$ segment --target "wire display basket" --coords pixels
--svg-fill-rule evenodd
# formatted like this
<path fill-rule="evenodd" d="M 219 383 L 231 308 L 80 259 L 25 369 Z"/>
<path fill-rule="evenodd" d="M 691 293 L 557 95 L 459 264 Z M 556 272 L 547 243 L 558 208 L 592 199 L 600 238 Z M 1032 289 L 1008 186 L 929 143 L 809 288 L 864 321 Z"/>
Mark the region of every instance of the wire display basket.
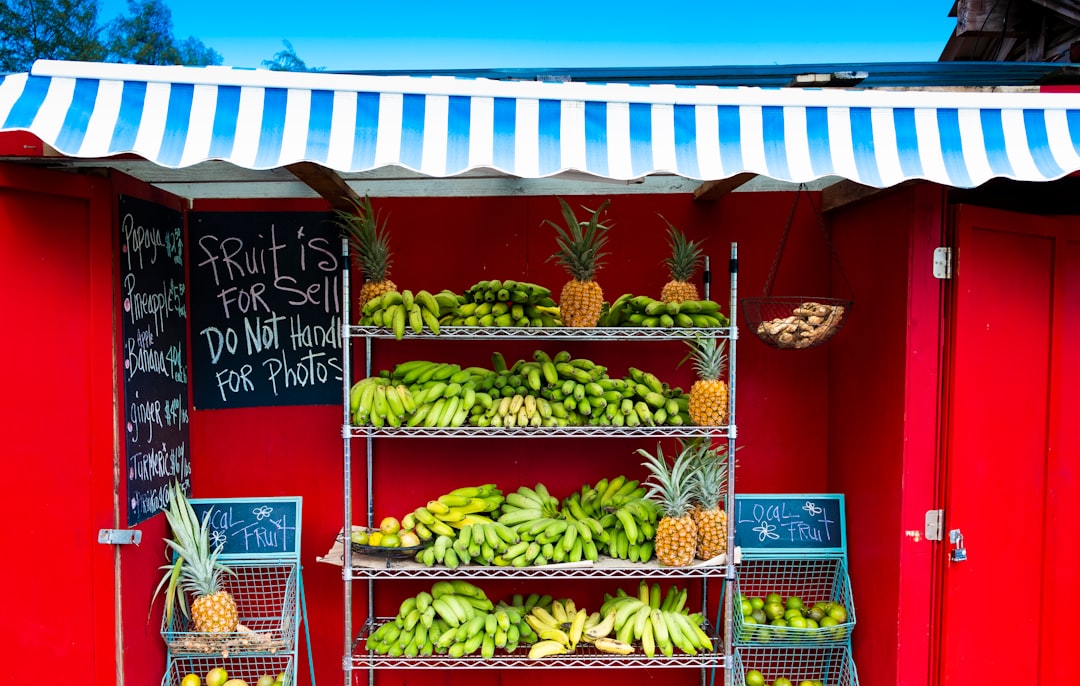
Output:
<path fill-rule="evenodd" d="M 793 296 L 765 296 L 757 298 L 749 298 L 741 300 L 744 318 L 748 326 L 760 340 L 775 348 L 799 350 L 819 346 L 831 339 L 843 326 L 852 308 L 853 301 L 833 298 Z"/>
<path fill-rule="evenodd" d="M 748 672 L 755 670 L 762 675 L 764 684 L 772 684 L 776 679 L 787 678 L 793 685 L 807 682 L 821 684 L 825 686 L 858 686 L 859 682 L 849 646 L 845 645 L 793 648 L 749 647 L 739 647 L 735 649 L 732 662 L 733 683 L 739 686 L 754 686 L 747 679 Z"/>
<path fill-rule="evenodd" d="M 855 609 L 845 560 L 841 558 L 809 558 L 805 559 L 746 559 L 738 566 L 734 589 L 736 600 L 733 621 L 735 642 L 741 643 L 797 644 L 848 641 L 856 622 Z M 793 598 L 801 600 L 803 622 L 795 621 L 795 627 L 785 618 L 786 625 L 773 625 L 777 615 L 781 617 L 792 607 L 800 605 Z M 753 608 L 754 612 L 761 612 L 757 619 L 743 615 L 741 599 L 745 596 L 752 605 L 760 598 L 764 606 Z M 771 593 L 780 596 L 780 612 L 768 602 Z M 804 624 L 808 616 L 815 621 L 816 628 Z"/>
<path fill-rule="evenodd" d="M 289 686 L 296 684 L 295 667 L 292 655 L 255 655 L 224 658 L 203 656 L 181 656 L 171 658 L 167 669 L 162 679 L 161 686 L 181 686 L 182 681 L 187 674 L 194 674 L 200 678 L 200 683 L 206 683 L 207 673 L 216 668 L 224 669 L 228 679 L 241 679 L 251 686 L 256 686 L 261 683 L 273 683 L 274 685 Z M 269 682 L 265 679 L 260 683 L 261 677 L 270 677 L 273 681 Z"/>
<path fill-rule="evenodd" d="M 226 574 L 222 577 L 223 587 L 236 601 L 240 627 L 235 632 L 213 633 L 196 631 L 191 619 L 183 614 L 178 605 L 174 607 L 171 624 L 167 623 L 163 613 L 161 633 L 172 655 L 216 654 L 224 657 L 246 653 L 273 653 L 292 650 L 296 634 L 299 571 L 296 563 L 256 563 L 230 562 L 229 566 L 236 575 Z"/>

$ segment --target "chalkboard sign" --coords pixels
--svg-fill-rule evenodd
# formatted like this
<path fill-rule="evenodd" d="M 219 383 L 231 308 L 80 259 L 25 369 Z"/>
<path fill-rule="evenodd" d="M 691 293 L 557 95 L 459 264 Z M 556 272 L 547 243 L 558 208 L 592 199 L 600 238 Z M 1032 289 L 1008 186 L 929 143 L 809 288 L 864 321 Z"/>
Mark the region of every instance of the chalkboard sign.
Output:
<path fill-rule="evenodd" d="M 338 404 L 341 399 L 342 364 L 341 341 L 341 273 L 344 262 L 338 230 L 330 213 L 189 213 L 194 404 L 199 410 L 277 405 Z"/>
<path fill-rule="evenodd" d="M 212 549 L 223 543 L 221 559 L 259 557 L 298 558 L 300 549 L 301 515 L 301 497 L 268 497 L 261 498 L 193 499 L 189 500 L 201 523 L 204 514 L 209 510 L 211 528 L 210 541 Z"/>
<path fill-rule="evenodd" d="M 736 494 L 734 513 L 736 531 L 735 540 L 737 546 L 742 546 L 743 554 L 768 553 L 796 554 L 801 553 L 846 553 L 846 544 L 844 514 L 844 496 L 840 494 Z"/>
<path fill-rule="evenodd" d="M 186 492 L 190 492 L 189 420 L 184 255 L 182 216 L 176 211 L 135 198 L 121 197 L 119 203 L 120 290 L 122 303 L 121 343 L 125 425 L 125 462 L 128 522 L 130 527 L 155 515 L 168 503 L 168 485 L 178 479 Z"/>

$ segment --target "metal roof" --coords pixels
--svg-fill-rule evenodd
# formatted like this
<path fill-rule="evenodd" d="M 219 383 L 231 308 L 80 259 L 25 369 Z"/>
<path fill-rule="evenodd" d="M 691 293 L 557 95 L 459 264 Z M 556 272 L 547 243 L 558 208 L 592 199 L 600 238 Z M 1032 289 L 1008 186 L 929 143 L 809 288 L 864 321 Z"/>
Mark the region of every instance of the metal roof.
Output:
<path fill-rule="evenodd" d="M 857 86 L 861 88 L 981 88 L 1033 86 L 1055 83 L 1080 84 L 1080 66 L 1058 63 L 1004 62 L 895 62 L 891 63 L 861 63 L 660 67 L 497 69 L 374 70 L 336 72 L 341 73 L 394 76 L 447 76 L 501 80 L 597 82 L 612 83 L 662 83 L 682 85 L 781 87 L 791 84 L 800 74 L 865 73 L 866 77 Z"/>

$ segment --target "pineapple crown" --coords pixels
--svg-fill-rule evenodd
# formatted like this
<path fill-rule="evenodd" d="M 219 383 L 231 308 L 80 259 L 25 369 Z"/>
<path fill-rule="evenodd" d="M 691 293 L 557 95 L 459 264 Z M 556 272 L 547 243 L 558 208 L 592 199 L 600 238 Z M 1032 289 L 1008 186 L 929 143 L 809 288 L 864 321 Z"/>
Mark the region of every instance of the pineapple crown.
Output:
<path fill-rule="evenodd" d="M 727 486 L 728 472 L 726 456 L 726 445 L 715 448 L 710 447 L 704 439 L 696 439 L 687 442 L 686 447 L 692 450 L 694 466 L 693 496 L 698 505 L 706 509 L 713 509 L 723 500 Z"/>
<path fill-rule="evenodd" d="M 664 262 L 668 269 L 671 280 L 685 282 L 692 279 L 702 259 L 701 241 L 689 241 L 680 230 L 660 215 L 668 226 L 668 239 L 670 255 Z"/>
<path fill-rule="evenodd" d="M 178 602 L 185 617 L 189 616 L 189 610 L 184 593 L 177 593 L 178 588 L 191 593 L 196 597 L 212 594 L 220 588 L 222 575 L 226 573 L 235 574 L 230 568 L 217 561 L 223 544 L 219 544 L 216 549 L 210 551 L 210 519 L 212 510 L 207 510 L 200 522 L 178 481 L 168 488 L 170 499 L 168 507 L 163 509 L 173 535 L 172 539 L 166 538 L 167 550 L 175 559 L 170 563 L 159 568 L 165 572 L 154 593 L 153 599 L 165 587 L 165 611 L 166 623 L 171 622 L 174 603 Z"/>
<path fill-rule="evenodd" d="M 725 369 L 727 360 L 726 349 L 726 339 L 719 339 L 709 336 L 698 335 L 686 341 L 691 350 L 678 365 L 680 365 L 690 359 L 698 378 L 704 380 L 719 380 Z"/>
<path fill-rule="evenodd" d="M 579 221 L 568 203 L 563 198 L 558 198 L 566 226 L 564 227 L 549 219 L 544 221 L 556 229 L 558 235 L 556 240 L 559 250 L 547 259 L 556 259 L 568 272 L 572 278 L 582 281 L 591 281 L 601 264 L 601 259 L 608 254 L 601 251 L 607 240 L 606 232 L 612 225 L 599 222 L 600 216 L 610 204 L 610 200 L 606 200 L 595 210 L 584 209 L 591 214 L 589 221 Z"/>
<path fill-rule="evenodd" d="M 670 465 L 664 456 L 661 445 L 657 444 L 656 454 L 651 454 L 643 449 L 637 449 L 637 453 L 645 458 L 644 466 L 649 470 L 650 474 L 645 484 L 649 492 L 648 497 L 658 504 L 665 517 L 681 518 L 689 514 L 693 507 L 694 457 L 694 452 L 699 448 L 693 447 L 683 447 Z"/>
<path fill-rule="evenodd" d="M 372 282 L 380 282 L 387 279 L 392 262 L 389 247 L 389 234 L 386 221 L 380 221 L 380 216 L 373 210 L 370 197 L 366 195 L 362 199 L 346 198 L 353 206 L 352 211 L 336 210 L 336 223 L 341 230 L 342 236 L 348 239 L 350 246 L 354 252 L 354 259 L 359 263 L 365 279 Z"/>

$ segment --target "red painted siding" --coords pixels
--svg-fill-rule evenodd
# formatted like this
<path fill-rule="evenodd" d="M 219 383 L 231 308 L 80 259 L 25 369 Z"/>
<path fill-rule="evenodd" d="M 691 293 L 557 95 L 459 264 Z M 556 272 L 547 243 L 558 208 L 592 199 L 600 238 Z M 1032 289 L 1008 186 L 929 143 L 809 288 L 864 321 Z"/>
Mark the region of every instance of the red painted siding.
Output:
<path fill-rule="evenodd" d="M 924 512 L 933 507 L 937 434 L 936 423 L 940 342 L 940 284 L 929 275 L 933 249 L 941 244 L 942 193 L 930 185 L 895 190 L 831 215 L 838 253 L 856 296 L 850 322 L 829 346 L 829 430 L 828 489 L 847 494 L 850 569 L 859 623 L 853 642 L 856 666 L 864 682 L 906 684 L 926 683 L 929 642 L 932 544 L 922 538 Z M 913 530 L 920 533 L 917 539 L 904 533 Z"/>

